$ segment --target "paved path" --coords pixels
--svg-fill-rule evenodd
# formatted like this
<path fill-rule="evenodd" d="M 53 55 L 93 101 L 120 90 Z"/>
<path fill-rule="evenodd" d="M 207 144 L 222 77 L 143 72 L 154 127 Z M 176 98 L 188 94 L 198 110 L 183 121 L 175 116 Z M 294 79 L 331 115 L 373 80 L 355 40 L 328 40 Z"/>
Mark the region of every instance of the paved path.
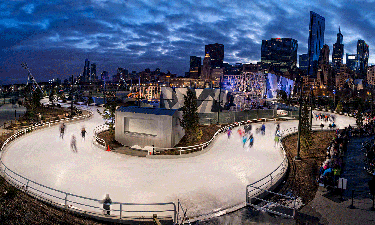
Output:
<path fill-rule="evenodd" d="M 274 170 L 281 163 L 282 159 L 279 149 L 274 147 L 273 139 L 275 128 L 275 123 L 266 123 L 266 136 L 256 135 L 253 148 L 243 147 L 241 140 L 235 129 L 232 136 L 229 140 L 225 134 L 219 135 L 209 147 L 209 151 L 196 157 L 173 159 L 152 159 L 140 157 L 136 157 L 110 152 L 106 152 L 92 144 L 93 129 L 98 125 L 103 124 L 103 120 L 96 112 L 94 107 L 94 116 L 89 120 L 67 125 L 66 132 L 64 139 L 59 138 L 58 126 L 48 128 L 34 132 L 22 137 L 8 146 L 7 151 L 2 154 L 2 162 L 12 170 L 30 179 L 47 186 L 63 191 L 96 199 L 103 199 L 106 193 L 110 194 L 113 201 L 120 202 L 146 203 L 163 202 L 175 202 L 179 199 L 188 211 L 188 216 L 192 217 L 228 207 L 244 204 L 246 185 L 262 178 Z M 336 122 L 338 126 L 346 126 L 354 121 L 343 116 L 339 116 Z M 70 141 L 73 134 L 77 137 L 77 153 L 70 150 Z M 289 121 L 281 123 L 281 130 L 297 126 L 297 121 Z M 79 136 L 80 129 L 84 126 L 88 132 L 85 141 Z M 254 130 L 262 124 L 253 124 Z M 95 203 L 97 207 L 102 207 L 100 203 Z"/>

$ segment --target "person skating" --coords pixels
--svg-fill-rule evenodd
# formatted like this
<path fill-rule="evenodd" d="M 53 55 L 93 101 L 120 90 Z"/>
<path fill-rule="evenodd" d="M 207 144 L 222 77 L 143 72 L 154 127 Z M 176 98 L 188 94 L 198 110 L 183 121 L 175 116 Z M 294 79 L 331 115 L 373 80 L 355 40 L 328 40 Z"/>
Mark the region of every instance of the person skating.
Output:
<path fill-rule="evenodd" d="M 63 122 L 60 126 L 60 137 L 63 139 L 64 134 L 65 130 L 65 125 Z"/>
<path fill-rule="evenodd" d="M 71 142 L 71 148 L 73 152 L 77 152 L 76 142 L 76 138 L 75 135 L 72 135 Z"/>
<path fill-rule="evenodd" d="M 229 140 L 232 132 L 231 127 L 230 126 L 227 131 L 228 138 Z"/>
<path fill-rule="evenodd" d="M 245 134 L 242 138 L 243 146 L 244 148 L 247 141 L 247 136 Z"/>
<path fill-rule="evenodd" d="M 87 133 L 84 127 L 83 127 L 81 131 L 82 138 L 85 139 L 85 134 Z"/>
<path fill-rule="evenodd" d="M 99 202 L 103 203 L 103 208 L 105 212 L 106 215 L 110 215 L 110 206 L 112 203 L 112 201 L 110 197 L 109 198 L 109 194 L 106 194 L 106 196 L 104 200 L 103 200 Z"/>
<path fill-rule="evenodd" d="M 266 124 L 262 123 L 261 130 L 261 134 L 264 135 L 265 135 L 265 125 Z"/>
<path fill-rule="evenodd" d="M 249 141 L 249 147 L 251 148 L 253 146 L 254 140 L 253 134 L 250 134 Z"/>

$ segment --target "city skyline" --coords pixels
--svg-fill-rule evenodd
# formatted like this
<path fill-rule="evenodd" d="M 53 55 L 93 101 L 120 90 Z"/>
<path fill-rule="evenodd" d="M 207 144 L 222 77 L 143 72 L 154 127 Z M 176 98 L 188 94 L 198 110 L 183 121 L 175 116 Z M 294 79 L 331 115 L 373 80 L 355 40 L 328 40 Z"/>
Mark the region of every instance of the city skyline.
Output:
<path fill-rule="evenodd" d="M 194 2 L 190 1 L 169 2 L 157 1 L 129 1 L 120 4 L 117 0 L 94 0 L 90 1 L 58 1 L 51 3 L 42 3 L 38 1 L 16 1 L 1 3 L 0 28 L 4 34 L 1 40 L 0 84 L 25 83 L 27 79 L 27 72 L 19 65 L 25 61 L 29 66 L 36 80 L 43 81 L 54 78 L 64 79 L 72 75 L 77 76 L 83 73 L 84 62 L 87 57 L 91 63 L 96 63 L 97 75 L 104 70 L 113 75 L 119 67 L 138 72 L 148 68 L 152 70 L 158 67 L 163 71 L 170 71 L 180 76 L 189 71 L 190 56 L 205 57 L 205 45 L 217 43 L 224 45 L 224 62 L 233 63 L 254 63 L 261 60 L 261 42 L 273 38 L 292 38 L 298 41 L 298 55 L 308 53 L 309 19 L 310 11 L 314 11 L 325 18 L 324 44 L 332 47 L 336 41 L 337 31 L 339 27 L 344 38 L 344 53 L 356 54 L 358 38 L 364 40 L 369 46 L 369 65 L 375 63 L 372 48 L 375 44 L 372 38 L 372 29 L 375 28 L 374 15 L 371 10 L 375 3 L 371 1 L 366 2 L 362 1 L 316 1 L 308 3 L 304 1 L 293 2 L 285 1 L 251 1 L 247 2 L 237 1 Z"/>

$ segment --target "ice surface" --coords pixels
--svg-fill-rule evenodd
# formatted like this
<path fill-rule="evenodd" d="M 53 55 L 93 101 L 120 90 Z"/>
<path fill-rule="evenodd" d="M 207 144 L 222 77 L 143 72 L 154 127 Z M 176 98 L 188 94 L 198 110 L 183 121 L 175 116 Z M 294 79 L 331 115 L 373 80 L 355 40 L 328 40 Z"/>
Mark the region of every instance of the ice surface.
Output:
<path fill-rule="evenodd" d="M 220 134 L 209 147 L 209 151 L 195 157 L 172 159 L 153 159 L 130 156 L 102 150 L 93 144 L 93 129 L 97 126 L 104 123 L 102 118 L 97 113 L 95 107 L 89 107 L 94 112 L 94 116 L 88 120 L 72 123 L 66 123 L 66 129 L 64 139 L 59 138 L 59 127 L 55 126 L 34 132 L 20 138 L 8 146 L 7 150 L 2 156 L 2 160 L 7 167 L 27 178 L 52 188 L 78 195 L 96 199 L 103 199 L 108 192 L 113 202 L 142 203 L 176 202 L 179 198 L 189 217 L 211 212 L 218 209 L 233 206 L 245 202 L 245 191 L 247 185 L 262 178 L 279 166 L 283 159 L 278 148 L 274 147 L 275 122 L 266 122 L 266 135 L 255 134 L 255 129 L 261 126 L 261 123 L 253 124 L 254 144 L 252 148 L 244 147 L 236 127 L 229 140 L 226 133 Z M 353 126 L 355 119 L 343 116 L 337 116 L 336 123 L 339 127 L 347 126 L 350 122 Z M 288 121 L 280 123 L 280 130 L 297 127 L 297 121 Z M 77 136 L 77 153 L 73 152 L 70 147 L 71 135 Z M 85 127 L 87 132 L 85 140 L 80 136 L 81 127 Z M 318 125 L 321 121 L 314 121 L 314 125 Z M 98 202 L 97 207 L 101 206 Z"/>

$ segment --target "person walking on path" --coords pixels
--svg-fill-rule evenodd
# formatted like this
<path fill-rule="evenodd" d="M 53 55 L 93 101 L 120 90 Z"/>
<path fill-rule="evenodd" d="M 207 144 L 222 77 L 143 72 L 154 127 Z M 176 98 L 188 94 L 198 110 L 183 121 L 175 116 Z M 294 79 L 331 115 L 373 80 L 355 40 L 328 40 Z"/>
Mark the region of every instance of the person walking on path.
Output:
<path fill-rule="evenodd" d="M 112 201 L 110 197 L 109 198 L 109 194 L 106 194 L 106 195 L 105 199 L 100 202 L 103 203 L 103 208 L 105 212 L 106 215 L 110 215 L 110 206 L 112 203 Z"/>
<path fill-rule="evenodd" d="M 60 136 L 63 140 L 64 133 L 65 131 L 65 125 L 63 122 L 60 127 Z"/>
<path fill-rule="evenodd" d="M 84 127 L 83 127 L 81 131 L 81 134 L 84 141 L 85 139 L 85 134 L 87 133 Z"/>
<path fill-rule="evenodd" d="M 76 140 L 76 139 L 75 135 L 72 135 L 71 142 L 71 148 L 73 152 L 77 153 Z"/>

